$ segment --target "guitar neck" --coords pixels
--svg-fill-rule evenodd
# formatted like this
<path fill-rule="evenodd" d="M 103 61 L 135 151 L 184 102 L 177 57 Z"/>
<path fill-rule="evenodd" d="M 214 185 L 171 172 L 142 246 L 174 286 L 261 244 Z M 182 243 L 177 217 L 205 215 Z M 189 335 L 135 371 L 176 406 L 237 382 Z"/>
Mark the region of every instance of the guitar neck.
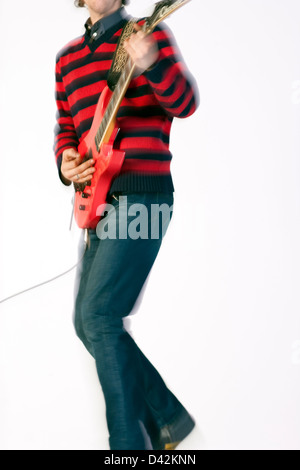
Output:
<path fill-rule="evenodd" d="M 97 132 L 95 139 L 96 145 L 99 152 L 103 143 L 108 142 L 111 136 L 118 110 L 129 86 L 135 71 L 135 65 L 129 56 L 126 63 L 126 64 L 121 74 L 113 94 L 107 107 L 100 126 Z M 190 1 L 191 0 L 164 0 L 158 3 L 157 3 L 152 16 L 147 19 L 142 27 L 142 29 L 147 35 L 152 33 L 157 25 L 175 11 Z"/>
<path fill-rule="evenodd" d="M 128 88 L 134 73 L 135 67 L 130 58 L 129 58 L 122 72 L 113 94 L 107 107 L 100 126 L 98 130 L 95 138 L 98 151 L 100 151 L 101 145 L 109 140 L 112 127 L 116 119 L 117 113 L 119 108 Z"/>
<path fill-rule="evenodd" d="M 132 61 L 130 57 L 128 57 L 126 64 L 121 74 L 116 86 L 113 94 L 107 107 L 100 126 L 95 139 L 98 151 L 100 151 L 101 145 L 109 140 L 112 127 L 116 119 L 117 113 L 123 99 L 126 93 L 131 81 L 134 74 L 135 69 L 135 65 Z M 146 28 L 146 23 L 143 27 L 143 30 L 148 34 L 150 34 Z"/>

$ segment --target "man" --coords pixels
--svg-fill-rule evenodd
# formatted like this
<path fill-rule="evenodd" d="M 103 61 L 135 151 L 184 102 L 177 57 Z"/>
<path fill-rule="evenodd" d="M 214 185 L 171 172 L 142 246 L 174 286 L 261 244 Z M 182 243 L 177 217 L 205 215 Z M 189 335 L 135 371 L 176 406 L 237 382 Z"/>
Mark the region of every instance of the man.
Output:
<path fill-rule="evenodd" d="M 195 424 L 188 412 L 166 386 L 158 372 L 143 354 L 124 327 L 123 319 L 131 313 L 146 281 L 158 253 L 170 219 L 164 218 L 158 236 L 151 237 L 151 229 L 158 222 L 151 214 L 151 206 L 166 204 L 172 210 L 174 189 L 170 169 L 169 135 L 173 117 L 189 117 L 198 105 L 195 87 L 175 49 L 169 32 L 162 26 L 156 27 L 153 34 L 146 36 L 138 22 L 135 33 L 125 42 L 124 47 L 136 66 L 136 73 L 122 102 L 117 117 L 120 130 L 114 146 L 126 153 L 121 171 L 114 179 L 107 197 L 110 208 L 96 230 L 89 230 L 89 244 L 79 271 L 74 323 L 77 334 L 94 358 L 105 399 L 110 450 L 173 449 L 191 432 Z M 55 154 L 61 180 L 65 184 L 89 182 L 93 175 L 95 162 L 91 160 L 83 163 L 77 151 L 78 145 L 90 129 L 98 99 L 105 86 L 118 40 L 128 18 L 121 0 L 79 0 L 76 6 L 87 7 L 90 16 L 85 25 L 85 34 L 72 41 L 58 53 L 56 65 L 56 98 L 58 106 L 55 145 Z M 138 205 L 147 209 L 148 237 L 105 237 L 103 220 L 108 225 L 112 219 L 117 227 L 129 225 L 132 220 L 128 215 Z"/>

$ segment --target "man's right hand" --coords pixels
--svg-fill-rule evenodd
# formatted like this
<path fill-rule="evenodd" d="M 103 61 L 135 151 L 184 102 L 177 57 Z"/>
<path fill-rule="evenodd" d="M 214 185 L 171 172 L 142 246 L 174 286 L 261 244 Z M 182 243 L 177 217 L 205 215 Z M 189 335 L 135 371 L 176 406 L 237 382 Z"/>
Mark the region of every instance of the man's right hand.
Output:
<path fill-rule="evenodd" d="M 61 173 L 67 184 L 72 182 L 79 183 L 83 183 L 88 181 L 92 179 L 93 173 L 95 172 L 95 168 L 93 166 L 95 162 L 93 159 L 91 159 L 83 163 L 81 163 L 82 160 L 80 155 L 74 148 L 65 149 L 62 155 Z"/>

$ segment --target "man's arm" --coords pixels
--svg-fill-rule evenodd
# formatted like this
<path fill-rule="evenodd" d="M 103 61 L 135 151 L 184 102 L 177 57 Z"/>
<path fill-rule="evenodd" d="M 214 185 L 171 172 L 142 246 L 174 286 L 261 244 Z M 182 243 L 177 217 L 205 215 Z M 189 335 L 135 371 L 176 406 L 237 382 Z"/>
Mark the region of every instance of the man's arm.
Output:
<path fill-rule="evenodd" d="M 77 151 L 77 148 L 79 144 L 78 140 L 66 95 L 62 78 L 59 58 L 56 63 L 55 74 L 56 72 L 56 79 L 55 96 L 57 108 L 56 120 L 54 149 L 59 175 L 62 182 L 66 185 L 70 185 L 72 182 L 65 178 L 61 172 L 63 153 L 69 149 L 73 149 Z"/>
<path fill-rule="evenodd" d="M 137 34 L 132 35 L 130 39 L 126 42 L 125 46 L 132 59 L 141 72 L 143 72 L 149 83 L 157 100 L 167 113 L 173 117 L 185 118 L 193 114 L 199 105 L 199 95 L 196 83 L 187 69 L 182 58 L 171 32 L 165 27 L 157 26 L 152 35 L 146 36 L 139 27 Z"/>

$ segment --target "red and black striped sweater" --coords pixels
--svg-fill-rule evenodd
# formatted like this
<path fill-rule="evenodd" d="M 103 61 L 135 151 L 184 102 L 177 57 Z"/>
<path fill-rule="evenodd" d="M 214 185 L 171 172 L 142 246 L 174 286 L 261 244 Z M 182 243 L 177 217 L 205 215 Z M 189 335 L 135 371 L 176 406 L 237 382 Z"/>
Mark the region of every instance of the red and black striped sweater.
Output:
<path fill-rule="evenodd" d="M 120 129 L 115 145 L 125 152 L 125 159 L 120 173 L 113 181 L 110 192 L 124 191 L 129 192 L 174 192 L 170 166 L 172 155 L 169 149 L 169 138 L 173 117 L 184 118 L 193 114 L 197 106 L 197 94 L 194 83 L 177 51 L 169 31 L 163 26 L 155 27 L 154 34 L 160 52 L 158 61 L 152 69 L 133 79 L 119 109 L 117 117 Z M 82 36 L 72 41 L 59 52 L 56 59 L 56 87 L 57 121 L 55 132 L 54 150 L 61 180 L 63 181 L 60 170 L 63 151 L 68 148 L 76 148 L 89 130 L 91 126 L 97 102 L 102 91 L 107 84 L 106 80 L 112 63 L 112 59 L 119 37 L 126 22 L 125 16 L 117 12 L 114 17 L 114 25 L 108 29 L 96 41 L 91 41 L 88 31 Z"/>

